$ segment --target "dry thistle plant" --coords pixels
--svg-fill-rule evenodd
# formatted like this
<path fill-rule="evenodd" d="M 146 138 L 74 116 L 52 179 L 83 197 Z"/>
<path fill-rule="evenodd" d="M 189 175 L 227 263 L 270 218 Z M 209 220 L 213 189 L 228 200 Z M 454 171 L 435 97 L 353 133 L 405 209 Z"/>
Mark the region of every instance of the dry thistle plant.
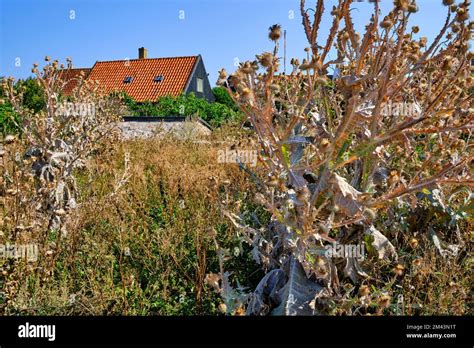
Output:
<path fill-rule="evenodd" d="M 275 44 L 273 52 L 264 52 L 254 61 L 244 62 L 230 77 L 221 69 L 218 84 L 225 86 L 251 122 L 260 144 L 260 160 L 267 176 L 257 200 L 272 214 L 272 224 L 259 231 L 243 225 L 236 215 L 228 214 L 234 223 L 245 231 L 245 239 L 254 246 L 253 256 L 268 272 L 254 291 L 247 305 L 247 315 L 280 314 L 317 314 L 325 312 L 325 304 L 341 298 L 343 291 L 340 281 L 344 275 L 355 283 L 368 276 L 355 256 L 328 257 L 327 247 L 361 243 L 375 250 L 380 260 L 397 261 L 397 251 L 387 237 L 374 226 L 379 215 L 396 205 L 405 205 L 414 208 L 420 203 L 416 193 L 432 196 L 433 190 L 463 186 L 470 192 L 474 184 L 470 170 L 473 158 L 471 137 L 474 114 L 470 62 L 474 57 L 468 46 L 474 24 L 468 21 L 469 0 L 456 5 L 451 1 L 444 1 L 447 17 L 438 36 L 430 44 L 425 37 L 415 38 L 420 28 L 408 28 L 410 16 L 418 10 L 415 0 L 396 0 L 392 10 L 382 19 L 378 0 L 373 1 L 374 12 L 362 35 L 355 31 L 350 11 L 352 0 L 340 0 L 330 13 L 332 24 L 326 42 L 319 42 L 318 32 L 325 10 L 323 0 L 318 0 L 311 20 L 302 0 L 301 13 L 309 47 L 305 49 L 307 56 L 302 62 L 292 58 L 293 72 L 289 75 L 279 74 L 279 40 L 282 32 L 278 25 L 270 27 L 269 37 Z M 334 68 L 336 72 L 332 79 L 327 76 L 329 68 Z M 327 58 L 333 48 L 337 58 L 333 60 Z M 226 303 L 235 302 L 235 297 L 226 299 Z"/>
<path fill-rule="evenodd" d="M 37 113 L 22 106 L 22 91 L 15 88 L 13 78 L 6 80 L 3 84 L 4 93 L 21 119 L 21 124 L 17 124 L 20 133 L 19 137 L 7 136 L 4 148 L 5 161 L 2 175 L 4 215 L 3 228 L 4 238 L 11 243 L 32 243 L 38 245 L 40 253 L 40 263 L 43 259 L 52 267 L 42 267 L 47 277 L 53 268 L 55 259 L 63 246 L 61 244 L 67 235 L 72 215 L 79 206 L 75 172 L 85 167 L 90 156 L 99 152 L 109 140 L 115 139 L 115 122 L 122 113 L 122 104 L 116 99 L 102 96 L 96 83 L 77 77 L 77 85 L 69 97 L 63 96 L 64 86 L 72 81 L 63 78 L 72 65 L 69 59 L 67 69 L 46 57 L 46 64 L 40 72 L 36 63 L 32 70 L 36 80 L 43 90 L 46 104 L 45 109 Z"/>

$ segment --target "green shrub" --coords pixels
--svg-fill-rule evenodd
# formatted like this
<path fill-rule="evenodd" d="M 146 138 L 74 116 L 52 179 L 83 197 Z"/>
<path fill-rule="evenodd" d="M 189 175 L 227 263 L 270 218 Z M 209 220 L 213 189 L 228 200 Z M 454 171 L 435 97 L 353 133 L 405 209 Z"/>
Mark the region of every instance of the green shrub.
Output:
<path fill-rule="evenodd" d="M 155 103 L 149 101 L 142 103 L 135 102 L 131 97 L 124 95 L 123 100 L 128 107 L 131 113 L 135 116 L 198 116 L 213 126 L 219 126 L 224 122 L 237 120 L 241 118 L 241 114 L 232 107 L 229 106 L 230 104 L 221 98 L 226 104 L 218 103 L 210 103 L 204 99 L 198 98 L 192 93 L 188 95 L 181 95 L 177 97 L 168 96 L 162 97 Z"/>
<path fill-rule="evenodd" d="M 18 126 L 21 121 L 19 116 L 13 109 L 10 103 L 0 104 L 0 133 L 3 135 L 12 134 L 17 134 L 20 130 Z"/>
<path fill-rule="evenodd" d="M 235 111 L 239 111 L 238 107 L 233 100 L 225 88 L 219 86 L 213 88 L 212 91 L 213 94 L 216 102 L 217 103 L 225 105 L 231 109 Z"/>
<path fill-rule="evenodd" d="M 14 88 L 17 92 L 22 92 L 22 101 L 21 105 L 26 108 L 32 110 L 36 113 L 44 109 L 45 107 L 45 102 L 44 93 L 41 87 L 38 83 L 36 79 L 30 77 L 24 80 L 19 80 L 15 83 Z M 5 134 L 15 134 L 20 132 L 19 126 L 21 121 L 21 119 L 18 114 L 14 111 L 12 106 L 5 98 L 4 92 L 0 87 L 0 99 L 2 102 L 0 105 L 0 133 Z M 0 78 L 1 81 L 4 78 Z"/>
<path fill-rule="evenodd" d="M 15 89 L 19 90 L 23 89 L 23 99 L 22 103 L 23 107 L 33 110 L 36 113 L 44 109 L 46 104 L 45 103 L 45 99 L 43 90 L 36 79 L 30 77 L 24 80 L 19 80 L 15 85 Z"/>

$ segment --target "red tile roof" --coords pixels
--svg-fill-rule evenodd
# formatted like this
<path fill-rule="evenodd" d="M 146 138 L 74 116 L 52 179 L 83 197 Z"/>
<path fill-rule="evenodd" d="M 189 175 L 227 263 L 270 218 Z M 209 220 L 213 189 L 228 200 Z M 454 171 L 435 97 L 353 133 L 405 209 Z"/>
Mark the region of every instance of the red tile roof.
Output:
<path fill-rule="evenodd" d="M 90 68 L 72 68 L 70 69 L 65 69 L 60 71 L 60 78 L 66 83 L 64 87 L 63 86 L 63 91 L 65 95 L 70 95 L 73 90 L 77 85 L 78 80 L 82 72 L 83 79 L 87 79 L 88 76 L 91 70 Z"/>
<path fill-rule="evenodd" d="M 113 91 L 123 91 L 138 102 L 151 101 L 155 101 L 160 97 L 169 95 L 176 96 L 184 92 L 199 57 L 197 56 L 191 56 L 187 57 L 182 57 L 160 58 L 107 61 L 99 61 L 95 63 L 88 77 L 89 80 L 96 80 L 105 93 L 109 93 Z M 159 75 L 163 75 L 164 79 L 160 82 L 154 82 L 155 77 Z M 132 77 L 131 83 L 124 83 L 124 79 L 128 76 Z"/>

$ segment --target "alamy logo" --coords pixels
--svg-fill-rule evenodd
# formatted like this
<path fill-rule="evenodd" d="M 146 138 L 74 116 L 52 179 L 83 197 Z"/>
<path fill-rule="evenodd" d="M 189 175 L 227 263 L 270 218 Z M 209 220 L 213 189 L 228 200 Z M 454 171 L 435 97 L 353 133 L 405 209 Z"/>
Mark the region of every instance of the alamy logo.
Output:
<path fill-rule="evenodd" d="M 64 102 L 58 105 L 56 112 L 56 116 L 69 117 L 91 117 L 95 116 L 96 112 L 96 108 L 94 103 L 80 103 Z"/>
<path fill-rule="evenodd" d="M 46 338 L 50 341 L 55 341 L 55 325 L 41 325 L 29 324 L 27 321 L 25 325 L 20 325 L 18 329 L 18 337 L 23 338 Z"/>
<path fill-rule="evenodd" d="M 397 117 L 401 116 L 410 117 L 416 117 L 420 115 L 422 111 L 420 105 L 414 102 L 394 102 L 390 101 L 382 104 L 381 115 L 388 117 Z"/>
<path fill-rule="evenodd" d="M 355 258 L 360 261 L 364 260 L 365 256 L 365 248 L 363 244 L 356 244 L 358 245 L 348 244 L 347 245 L 333 243 L 323 247 L 326 249 L 325 256 L 329 258 Z"/>
<path fill-rule="evenodd" d="M 225 149 L 221 150 L 218 150 L 218 157 L 217 159 L 218 163 L 237 163 L 237 164 L 241 163 L 248 164 L 253 167 L 257 165 L 257 151 L 255 150 L 237 149 L 239 150 L 229 149 Z"/>
<path fill-rule="evenodd" d="M 7 258 L 18 259 L 22 258 L 28 260 L 26 261 L 32 262 L 37 261 L 38 257 L 38 245 L 34 244 L 19 245 L 15 244 L 12 245 L 8 244 L 4 245 L 0 243 L 0 258 Z"/>

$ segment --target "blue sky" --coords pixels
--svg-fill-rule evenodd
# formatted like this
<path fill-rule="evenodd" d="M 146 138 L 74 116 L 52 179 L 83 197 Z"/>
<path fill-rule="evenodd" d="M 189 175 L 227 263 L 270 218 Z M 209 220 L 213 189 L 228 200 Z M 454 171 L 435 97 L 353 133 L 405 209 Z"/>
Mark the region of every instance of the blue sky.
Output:
<path fill-rule="evenodd" d="M 304 57 L 305 38 L 299 13 L 299 0 L 6 0 L 0 0 L 0 76 L 12 76 L 22 78 L 29 76 L 32 64 L 36 62 L 42 64 L 45 54 L 64 62 L 67 57 L 72 57 L 74 67 L 91 67 L 98 60 L 137 59 L 138 47 L 144 46 L 148 49 L 149 57 L 158 57 L 202 54 L 211 82 L 214 86 L 219 68 L 224 67 L 230 72 L 235 70 L 234 62 L 254 59 L 255 54 L 271 49 L 272 45 L 267 36 L 267 28 L 274 23 L 280 23 L 287 32 L 287 57 Z M 446 12 L 441 0 L 417 0 L 421 11 L 413 16 L 411 24 L 421 26 L 420 35 L 432 39 L 444 23 Z M 357 28 L 362 29 L 370 18 L 372 5 L 367 2 L 354 3 L 353 15 Z M 325 38 L 331 21 L 329 16 L 324 18 L 319 38 Z M 382 9 L 385 14 L 391 6 L 393 0 L 382 0 Z M 328 0 L 325 8 L 330 9 L 336 0 Z M 307 5 L 314 6 L 316 0 L 307 0 Z"/>

